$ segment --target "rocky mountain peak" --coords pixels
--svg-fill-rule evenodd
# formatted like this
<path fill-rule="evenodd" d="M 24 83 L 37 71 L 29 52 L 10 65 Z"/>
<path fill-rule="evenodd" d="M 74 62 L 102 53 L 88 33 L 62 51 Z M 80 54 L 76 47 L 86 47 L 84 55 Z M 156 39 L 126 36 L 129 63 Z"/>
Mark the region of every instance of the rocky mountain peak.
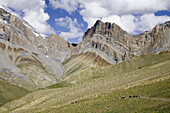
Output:
<path fill-rule="evenodd" d="M 89 28 L 83 37 L 83 40 L 75 49 L 74 48 L 72 53 L 75 54 L 83 52 L 92 51 L 99 55 L 108 62 L 112 64 L 129 59 L 134 56 L 135 52 L 134 53 L 131 51 L 135 51 L 136 47 L 135 49 L 136 40 L 125 31 L 118 26 L 117 24 L 113 23 L 105 22 L 105 23 L 100 20 L 97 20 L 93 27 Z"/>
<path fill-rule="evenodd" d="M 125 31 L 119 26 L 117 24 L 113 23 L 105 22 L 104 24 L 101 20 L 97 20 L 93 27 L 89 28 L 83 37 L 83 40 L 85 40 L 92 37 L 97 34 L 98 35 L 104 36 L 106 39 L 107 40 L 115 40 L 119 41 L 118 40 L 122 42 L 127 44 L 131 43 L 135 43 L 135 39 L 134 41 L 133 38 L 130 35 L 130 34 Z M 133 42 L 130 42 L 128 41 L 129 37 L 133 40 Z"/>
<path fill-rule="evenodd" d="M 166 21 L 165 23 L 159 25 L 164 26 L 165 26 L 170 28 L 170 21 Z"/>
<path fill-rule="evenodd" d="M 68 55 L 70 50 L 65 51 L 63 46 L 68 46 L 68 44 L 65 40 L 61 39 L 61 40 L 51 38 L 47 38 L 43 35 L 39 33 L 33 28 L 25 21 L 15 14 L 3 8 L 0 8 L 0 80 L 6 81 L 13 84 L 23 87 L 29 90 L 33 90 L 41 87 L 45 87 L 52 84 L 56 83 L 58 79 L 59 79 L 63 76 L 64 72 L 62 71 L 64 71 L 61 65 L 62 60 Z M 55 47 L 51 46 L 52 42 L 56 42 Z M 59 43 L 61 48 L 57 50 L 58 46 L 58 42 Z M 51 42 L 47 41 L 51 39 Z M 61 43 L 66 43 L 62 45 Z"/>
<path fill-rule="evenodd" d="M 164 23 L 159 25 L 156 25 L 152 30 L 148 31 L 145 32 L 135 36 L 134 37 L 137 41 L 138 51 L 138 55 L 140 55 L 146 53 L 160 53 L 162 51 L 170 50 L 170 21 L 168 21 Z"/>
<path fill-rule="evenodd" d="M 160 52 L 165 50 L 169 50 L 170 46 L 170 32 L 169 25 L 170 27 L 170 22 L 168 21 L 163 24 L 155 26 L 151 31 L 145 31 L 147 32 L 132 37 L 132 36 L 121 28 L 121 27 L 114 23 L 105 22 L 105 23 L 100 20 L 97 20 L 93 27 L 89 28 L 85 34 L 84 34 L 82 42 L 78 44 L 74 50 L 73 48 L 72 55 L 77 54 L 88 52 L 93 52 L 97 55 L 99 55 L 108 62 L 112 64 L 130 59 L 135 56 L 136 56 L 147 53 L 160 53 Z"/>
<path fill-rule="evenodd" d="M 68 42 L 62 37 L 60 37 L 57 35 L 52 33 L 52 35 L 51 33 L 49 37 L 46 38 L 48 39 L 46 39 L 48 43 L 52 43 L 56 45 L 58 46 L 56 47 L 59 47 L 61 49 L 67 49 L 72 48 L 72 45 Z"/>
<path fill-rule="evenodd" d="M 115 23 L 103 22 L 100 20 L 96 21 L 93 27 L 89 28 L 84 35 L 81 43 L 74 47 L 68 42 L 63 38 L 57 35 L 53 34 L 47 37 L 39 33 L 28 23 L 16 15 L 7 10 L 0 8 L 0 80 L 6 81 L 13 84 L 18 85 L 27 89 L 31 90 L 47 86 L 56 83 L 65 73 L 69 74 L 75 72 L 88 66 L 107 66 L 131 59 L 136 56 L 146 53 L 159 53 L 165 50 L 170 50 L 170 21 L 166 22 L 163 24 L 155 26 L 152 30 L 146 32 L 132 37 L 132 36 Z"/>
<path fill-rule="evenodd" d="M 104 23 L 100 20 L 97 20 L 95 24 L 94 23 L 94 27 L 99 27 Z"/>

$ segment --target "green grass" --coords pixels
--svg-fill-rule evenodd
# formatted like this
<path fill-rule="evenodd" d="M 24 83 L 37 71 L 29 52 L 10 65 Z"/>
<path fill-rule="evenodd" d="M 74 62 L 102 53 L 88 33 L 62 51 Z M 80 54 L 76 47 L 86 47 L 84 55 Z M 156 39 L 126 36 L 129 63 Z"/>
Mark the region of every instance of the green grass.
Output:
<path fill-rule="evenodd" d="M 8 83 L 0 80 L 0 106 L 1 106 L 6 103 L 13 100 L 17 99 L 27 94 L 28 92 L 28 91 L 24 89 L 14 85 Z"/>
<path fill-rule="evenodd" d="M 83 112 L 118 112 L 122 113 L 123 112 L 143 112 L 149 113 L 152 112 L 163 112 L 167 113 L 170 112 L 170 103 L 166 101 L 149 99 L 147 98 L 142 98 L 143 97 L 162 98 L 170 99 L 169 94 L 170 96 L 170 79 L 167 78 L 170 76 L 170 54 L 161 54 L 157 55 L 156 54 L 152 55 L 144 55 L 131 59 L 131 60 L 107 67 L 88 67 L 72 75 L 65 78 L 60 82 L 45 89 L 43 89 L 32 92 L 18 100 L 10 102 L 8 105 L 4 105 L 3 107 L 7 108 L 7 111 L 13 110 L 13 112 L 51 112 L 57 112 L 59 113 L 64 112 L 68 113 Z M 130 99 L 126 97 L 138 94 L 142 95 L 141 98 L 136 98 Z M 82 102 L 75 104 L 71 104 L 72 101 L 82 100 Z M 125 96 L 125 99 L 115 99 L 115 97 L 119 97 L 121 96 Z M 4 111 L 2 107 L 0 107 L 0 111 Z"/>
<path fill-rule="evenodd" d="M 46 87 L 51 89 L 52 88 L 58 88 L 67 87 L 71 85 L 71 84 L 65 81 L 60 81 L 60 82 L 53 85 Z"/>
<path fill-rule="evenodd" d="M 154 112 L 163 113 L 161 112 L 166 113 L 170 112 L 170 102 L 154 100 L 150 99 L 142 98 L 142 97 L 146 96 L 148 97 L 154 95 L 158 95 L 153 97 L 169 98 L 168 95 L 170 95 L 170 87 L 169 82 L 170 84 L 170 79 L 146 85 L 142 86 L 139 86 L 125 90 L 120 90 L 110 93 L 93 98 L 89 98 L 85 99 L 80 103 L 75 104 L 71 104 L 54 109 L 51 109 L 43 111 L 44 112 L 55 112 L 59 113 L 63 112 L 67 113 L 82 112 L 86 113 L 87 112 L 97 112 L 95 113 L 104 112 L 111 113 L 115 112 L 122 113 L 129 113 L 133 112 L 133 113 L 137 112 L 138 113 L 139 112 L 144 113 L 142 112 L 149 113 Z M 143 96 L 141 97 L 133 98 L 129 98 L 130 95 L 137 95 L 141 94 Z M 122 97 L 120 96 L 124 96 L 127 98 L 123 99 L 115 99 L 115 97 Z"/>
<path fill-rule="evenodd" d="M 87 81 L 93 81 L 94 79 L 98 79 L 103 77 L 112 76 L 117 76 L 121 74 L 121 75 L 126 74 L 133 74 L 137 73 L 137 75 L 141 74 L 145 72 L 149 75 L 154 74 L 155 70 L 158 70 L 155 68 L 154 67 L 153 72 L 150 68 L 153 66 L 157 65 L 161 63 L 167 62 L 169 61 L 170 63 L 170 54 L 148 54 L 146 55 L 142 55 L 134 58 L 128 61 L 119 63 L 115 65 L 106 67 L 88 67 L 78 72 L 73 75 L 66 78 L 64 78 L 67 82 L 71 82 L 76 80 L 76 83 L 81 83 Z M 166 64 L 162 66 L 169 65 L 167 64 Z M 163 69 L 162 71 L 166 70 L 167 69 Z M 162 73 L 161 70 L 160 73 Z M 161 67 L 160 65 L 159 67 Z"/>
<path fill-rule="evenodd" d="M 69 70 L 66 74 L 66 76 L 67 76 L 77 71 L 83 67 L 83 65 L 79 65 L 79 66 Z"/>
<path fill-rule="evenodd" d="M 108 68 L 109 69 L 105 71 L 105 72 L 109 70 L 111 70 L 113 73 L 114 74 L 126 73 L 132 71 L 145 68 L 147 67 L 147 68 L 157 64 L 163 62 L 170 60 L 170 54 L 148 54 L 146 55 L 142 55 L 138 57 L 136 57 L 128 61 L 120 63 L 116 65 L 114 65 Z"/>
<path fill-rule="evenodd" d="M 170 79 L 166 80 L 141 86 L 142 85 L 134 87 L 133 87 L 126 90 L 118 90 L 114 92 L 104 95 L 99 95 L 98 97 L 94 98 L 89 98 L 85 99 L 82 103 L 66 105 L 55 109 L 50 109 L 42 112 L 69 112 L 67 113 L 76 112 L 129 112 L 149 112 L 147 113 L 154 112 L 166 112 L 164 113 L 170 112 L 170 107 L 169 109 L 170 104 L 169 102 L 153 100 L 149 99 L 141 98 L 127 99 L 127 98 L 123 100 L 116 100 L 113 98 L 117 97 L 134 95 L 139 94 L 143 96 L 158 98 L 170 98 Z M 111 66 L 104 68 L 96 67 L 98 68 L 90 67 L 89 67 L 65 79 L 67 83 L 72 81 L 77 80 L 76 84 L 80 84 L 86 82 L 93 82 L 94 80 L 98 80 L 103 79 L 104 81 L 106 77 L 111 78 L 118 75 L 123 76 L 135 73 L 136 74 L 145 74 L 145 73 L 151 76 L 158 73 L 156 70 L 160 69 L 160 75 L 164 73 L 170 72 L 169 68 L 167 68 L 169 64 L 170 58 L 170 54 L 153 54 L 149 55 L 143 55 L 135 58 L 128 61 L 117 64 L 118 65 Z M 149 81 L 160 78 L 160 77 L 161 76 L 150 79 L 149 80 Z M 161 75 L 164 76 L 169 76 L 167 75 Z M 165 66 L 166 68 L 163 67 Z"/>

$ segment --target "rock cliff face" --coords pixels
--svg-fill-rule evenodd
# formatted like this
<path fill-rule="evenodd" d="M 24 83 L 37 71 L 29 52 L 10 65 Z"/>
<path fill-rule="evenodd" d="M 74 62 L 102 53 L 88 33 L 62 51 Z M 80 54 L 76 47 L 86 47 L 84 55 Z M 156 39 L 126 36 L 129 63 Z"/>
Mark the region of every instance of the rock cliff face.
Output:
<path fill-rule="evenodd" d="M 152 30 L 132 37 L 129 34 L 114 23 L 107 23 L 109 22 L 104 23 L 99 20 L 98 20 L 92 28 L 88 29 L 86 33 L 84 34 L 82 42 L 75 47 L 72 52 L 72 57 L 71 57 L 67 60 L 65 62 L 72 62 L 73 58 L 82 54 L 82 53 L 86 53 L 89 52 L 95 54 L 101 58 L 101 59 L 109 64 L 116 64 L 116 63 L 128 60 L 136 56 L 138 56 L 142 54 L 159 53 L 163 51 L 167 51 L 170 50 L 170 21 L 166 22 L 163 24 L 155 26 Z M 64 67 L 69 67 L 69 68 L 74 69 L 75 65 L 78 65 L 80 65 L 80 63 L 76 63 L 74 66 L 73 64 L 65 63 L 64 63 Z M 66 72 L 67 72 L 67 68 L 66 68 Z M 68 66 L 65 64 L 70 65 Z"/>
<path fill-rule="evenodd" d="M 0 8 L 0 80 L 6 81 L 11 83 L 25 88 L 29 90 L 32 90 L 38 88 L 47 86 L 55 83 L 63 76 L 64 72 L 61 63 L 66 57 L 68 57 L 71 51 L 72 46 L 62 38 L 61 38 L 56 35 L 51 34 L 48 38 L 36 32 L 37 31 L 26 22 L 19 17 L 4 9 L 5 8 Z"/>
<path fill-rule="evenodd" d="M 166 23 L 160 25 L 156 25 L 152 30 L 144 32 L 144 33 L 134 36 L 134 37 L 137 41 L 138 53 L 137 53 L 138 55 L 152 53 L 152 54 L 155 53 L 159 53 L 163 51 L 169 51 L 170 49 L 170 21 L 169 21 L 165 22 Z"/>
<path fill-rule="evenodd" d="M 62 38 L 56 35 L 52 34 L 48 37 L 36 32 L 36 30 L 25 21 L 16 15 L 8 11 L 3 8 L 0 8 L 0 79 L 27 89 L 32 90 L 50 85 L 56 83 L 64 74 L 68 76 L 88 66 L 108 66 L 120 62 L 128 60 L 134 57 L 142 54 L 157 53 L 170 50 L 170 21 L 166 22 L 163 24 L 155 26 L 152 30 L 132 37 L 129 34 L 114 23 L 104 23 L 98 20 L 92 28 L 88 29 L 86 33 L 84 34 L 82 42 L 75 47 L 74 47 L 69 43 Z"/>
<path fill-rule="evenodd" d="M 132 37 L 125 31 L 121 29 L 118 25 L 109 23 L 108 22 L 104 23 L 99 20 L 98 20 L 94 26 L 94 27 L 91 28 L 87 30 L 87 31 L 83 37 L 83 41 L 79 44 L 75 50 L 73 50 L 73 54 L 78 54 L 82 52 L 90 51 L 95 53 L 99 55 L 103 58 L 108 62 L 112 64 L 116 64 L 118 62 L 130 59 L 130 58 L 135 56 L 136 54 L 137 53 L 133 51 L 136 51 L 136 40 Z"/>
<path fill-rule="evenodd" d="M 55 59 L 61 63 L 65 60 L 65 59 L 70 57 L 71 51 L 73 47 L 70 43 L 68 43 L 65 39 L 60 37 L 57 35 L 52 34 L 44 40 L 43 39 L 41 43 L 39 43 L 39 40 L 36 45 L 37 45 L 38 50 L 44 54 L 48 57 L 49 56 L 53 58 L 54 59 Z M 41 37 L 40 41 L 42 39 Z"/>
<path fill-rule="evenodd" d="M 103 58 L 108 62 L 112 64 L 123 61 L 128 60 L 133 57 L 136 56 L 143 54 L 155 53 L 159 53 L 162 51 L 169 50 L 170 48 L 170 21 L 166 22 L 163 24 L 155 26 L 151 31 L 145 31 L 147 32 L 132 37 L 125 31 L 121 29 L 118 25 L 109 23 L 108 22 L 104 23 L 99 20 L 98 20 L 95 25 L 91 28 L 87 30 L 87 31 L 83 37 L 83 41 L 74 49 L 73 48 L 72 54 L 78 54 L 89 51 L 93 52 L 99 55 Z"/>
<path fill-rule="evenodd" d="M 78 71 L 78 69 L 77 67 L 84 67 L 84 68 L 88 66 L 106 66 L 118 63 L 123 61 L 128 60 L 133 57 L 136 56 L 137 52 L 137 41 L 125 31 L 121 29 L 118 25 L 109 23 L 108 22 L 104 23 L 99 20 L 98 20 L 92 28 L 88 29 L 86 33 L 84 34 L 82 42 L 76 46 L 77 47 L 72 50 L 72 54 L 71 57 L 64 62 L 63 65 L 67 74 L 67 75 L 71 75 L 71 72 Z M 92 59 L 87 61 L 85 59 L 89 59 L 89 54 L 86 53 L 89 53 L 94 54 L 93 57 L 90 57 Z M 95 59 L 100 58 L 97 60 Z M 81 68 L 79 68 L 80 71 Z M 83 54 L 83 59 L 82 57 Z"/>

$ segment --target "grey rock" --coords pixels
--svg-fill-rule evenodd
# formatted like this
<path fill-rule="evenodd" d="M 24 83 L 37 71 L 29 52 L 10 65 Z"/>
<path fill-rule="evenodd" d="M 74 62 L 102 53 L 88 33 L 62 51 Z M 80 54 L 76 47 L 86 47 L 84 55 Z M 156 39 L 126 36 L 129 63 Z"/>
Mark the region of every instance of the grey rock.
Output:
<path fill-rule="evenodd" d="M 33 90 L 39 88 L 45 87 L 56 83 L 64 74 L 64 71 L 62 66 L 61 63 L 69 53 L 69 50 L 71 53 L 71 49 L 67 46 L 70 45 L 63 39 L 59 37 L 55 40 L 55 36 L 52 40 L 51 35 L 48 38 L 36 32 L 37 31 L 26 22 L 19 17 L 10 13 L 9 11 L 5 10 L 2 8 L 0 8 L 0 79 L 27 89 L 29 90 Z M 61 42 L 56 43 L 56 41 L 56 40 Z M 57 44 L 55 45 L 51 43 L 55 43 Z M 58 43 L 62 43 L 59 46 Z M 54 50 L 56 49 L 61 49 L 59 50 Z M 49 48 L 49 51 L 46 49 Z M 60 55 L 59 57 L 59 53 L 60 51 Z M 60 57 L 63 56 L 65 57 Z"/>
<path fill-rule="evenodd" d="M 89 28 L 84 35 L 82 41 L 75 48 L 63 38 L 56 35 L 52 34 L 48 37 L 43 35 L 39 33 L 28 23 L 19 17 L 4 9 L 0 7 L 0 80 L 6 81 L 13 84 L 23 87 L 29 90 L 34 90 L 38 88 L 42 88 L 54 84 L 62 78 L 64 74 L 70 75 L 88 66 L 106 66 L 118 63 L 124 61 L 128 60 L 134 57 L 142 54 L 159 53 L 163 51 L 170 51 L 170 21 L 166 22 L 163 24 L 155 26 L 151 31 L 147 31 L 141 34 L 134 36 L 132 36 L 114 23 L 110 23 L 108 22 L 104 23 L 99 20 L 95 23 L 93 27 Z"/>

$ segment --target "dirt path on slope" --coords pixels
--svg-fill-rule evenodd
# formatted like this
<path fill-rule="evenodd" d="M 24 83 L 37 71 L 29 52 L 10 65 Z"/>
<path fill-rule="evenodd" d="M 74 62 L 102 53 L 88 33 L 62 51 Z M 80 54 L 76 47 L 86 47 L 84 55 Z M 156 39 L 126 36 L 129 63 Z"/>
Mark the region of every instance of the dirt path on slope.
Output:
<path fill-rule="evenodd" d="M 157 100 L 165 101 L 170 102 L 170 99 L 164 98 L 157 98 L 151 97 L 141 96 L 140 98 L 148 99 Z"/>

